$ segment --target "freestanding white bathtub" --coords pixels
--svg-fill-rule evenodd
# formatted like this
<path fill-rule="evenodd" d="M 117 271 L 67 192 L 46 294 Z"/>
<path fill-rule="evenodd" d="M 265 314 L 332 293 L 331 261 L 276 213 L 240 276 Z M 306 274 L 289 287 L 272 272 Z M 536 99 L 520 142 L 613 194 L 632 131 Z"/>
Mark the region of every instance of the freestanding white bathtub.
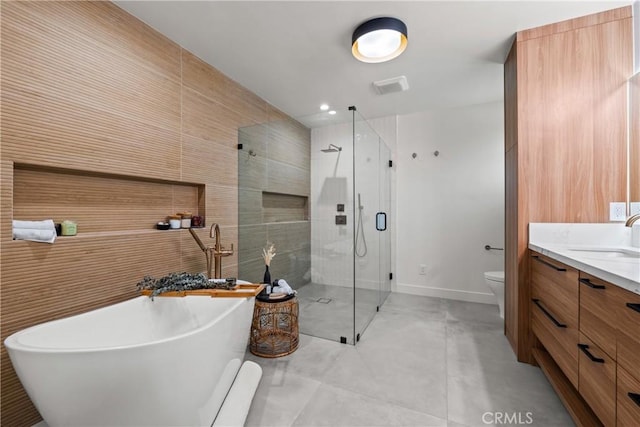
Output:
<path fill-rule="evenodd" d="M 13 365 L 23 385 L 48 426 L 210 426 L 216 417 L 228 393 L 249 401 L 240 404 L 247 412 L 261 374 L 259 365 L 247 361 L 238 375 L 249 337 L 254 298 L 213 298 L 201 296 L 147 298 L 143 296 L 83 314 L 35 326 L 11 335 L 4 341 Z M 233 384 L 235 393 L 228 392 L 237 377 L 252 378 L 253 384 Z M 235 401 L 233 410 L 226 413 L 235 413 L 238 405 Z M 243 424 L 245 417 L 240 420 L 227 422 Z"/>

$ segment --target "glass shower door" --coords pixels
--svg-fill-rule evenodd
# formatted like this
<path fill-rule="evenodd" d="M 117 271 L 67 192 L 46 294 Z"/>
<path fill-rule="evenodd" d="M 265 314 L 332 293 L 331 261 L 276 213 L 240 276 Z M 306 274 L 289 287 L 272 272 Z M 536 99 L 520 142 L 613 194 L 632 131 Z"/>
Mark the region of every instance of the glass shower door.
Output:
<path fill-rule="evenodd" d="M 381 294 L 389 285 L 390 264 L 388 230 L 388 213 L 386 199 L 390 187 L 386 185 L 389 156 L 389 152 L 384 142 L 358 112 L 354 110 L 354 131 L 353 136 L 354 158 L 354 187 L 353 191 L 354 237 L 354 337 L 356 342 L 374 317 L 384 299 Z"/>

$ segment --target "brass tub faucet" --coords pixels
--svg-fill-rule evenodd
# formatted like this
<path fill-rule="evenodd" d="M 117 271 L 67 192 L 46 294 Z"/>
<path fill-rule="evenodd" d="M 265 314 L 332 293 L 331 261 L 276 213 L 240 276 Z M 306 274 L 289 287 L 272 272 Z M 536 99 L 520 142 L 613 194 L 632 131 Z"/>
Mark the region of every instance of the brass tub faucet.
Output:
<path fill-rule="evenodd" d="M 207 274 L 209 279 L 221 279 L 221 269 L 222 263 L 221 258 L 230 256 L 234 254 L 233 242 L 231 245 L 231 249 L 225 249 L 221 244 L 221 235 L 219 225 L 215 222 L 210 229 L 210 238 L 214 239 L 214 246 L 205 246 L 192 227 L 189 230 L 192 236 L 196 241 L 204 253 L 205 253 L 207 265 Z"/>

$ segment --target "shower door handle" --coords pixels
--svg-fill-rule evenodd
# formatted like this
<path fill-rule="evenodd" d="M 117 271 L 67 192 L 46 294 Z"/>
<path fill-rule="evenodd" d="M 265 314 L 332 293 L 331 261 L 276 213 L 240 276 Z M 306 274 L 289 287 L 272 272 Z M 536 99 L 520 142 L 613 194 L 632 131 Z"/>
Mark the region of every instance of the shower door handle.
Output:
<path fill-rule="evenodd" d="M 378 212 L 376 215 L 376 230 L 379 231 L 385 231 L 387 228 L 386 213 L 384 212 Z"/>

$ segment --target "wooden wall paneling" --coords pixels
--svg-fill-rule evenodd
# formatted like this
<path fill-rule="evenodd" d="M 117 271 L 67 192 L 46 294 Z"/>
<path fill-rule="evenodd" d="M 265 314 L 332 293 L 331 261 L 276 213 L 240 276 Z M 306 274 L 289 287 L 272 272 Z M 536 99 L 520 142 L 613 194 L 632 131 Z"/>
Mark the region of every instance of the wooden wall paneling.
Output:
<path fill-rule="evenodd" d="M 238 220 L 238 188 L 230 186 L 222 186 L 211 184 L 207 186 L 207 204 L 206 209 L 208 213 L 205 223 L 209 226 L 213 223 L 217 223 L 221 225 L 236 225 Z"/>
<path fill-rule="evenodd" d="M 152 231 L 153 224 L 170 213 L 184 210 L 205 215 L 206 225 L 219 222 L 224 247 L 238 246 L 238 127 L 257 125 L 272 118 L 293 121 L 255 95 L 110 2 L 2 2 L 1 27 L 3 72 L 1 78 L 2 151 L 0 155 L 0 229 L 2 288 L 2 338 L 28 326 L 122 301 L 136 295 L 135 284 L 145 275 L 161 276 L 172 271 L 205 271 L 205 257 L 186 230 Z M 34 425 L 40 418 L 23 390 L 2 347 L 2 424 L 20 427 Z M 79 236 L 58 238 L 53 245 L 11 240 L 11 217 L 31 219 L 54 216 L 56 220 L 67 218 L 79 221 Z M 223 259 L 223 277 L 238 276 L 238 253 Z M 263 128 L 254 148 L 267 147 Z M 206 239 L 208 227 L 197 231 Z M 14 161 L 16 165 L 16 192 L 14 192 Z"/>
<path fill-rule="evenodd" d="M 2 301 L 2 311 L 0 317 L 2 325 L 2 341 L 11 334 L 26 327 L 116 303 L 137 296 L 135 285 L 145 274 L 160 276 L 176 269 L 176 263 L 180 258 L 179 235 L 187 231 L 167 232 L 148 234 L 136 234 L 100 237 L 94 235 L 91 239 L 75 238 L 60 238 L 52 245 L 32 242 L 4 240 L 2 244 L 2 287 L 0 293 Z M 32 425 L 40 419 L 23 390 L 6 354 L 6 349 L 2 346 L 2 425 Z"/>
<path fill-rule="evenodd" d="M 235 146 L 237 139 L 237 128 L 246 125 L 254 124 L 250 121 L 234 111 L 226 108 L 221 104 L 204 96 L 201 94 L 185 87 L 183 90 L 182 100 L 183 104 L 182 109 L 183 125 L 182 132 L 187 135 L 198 138 L 211 141 L 215 141 L 219 143 L 226 142 L 230 147 Z"/>
<path fill-rule="evenodd" d="M 506 207 L 506 303 L 518 305 L 506 308 L 505 331 L 520 360 L 530 360 L 529 349 L 533 339 L 528 328 L 529 307 L 527 258 L 528 226 L 529 222 L 608 222 L 608 202 L 625 200 L 626 161 L 625 104 L 624 81 L 631 71 L 631 9 L 627 7 L 536 29 L 519 32 L 505 64 Z M 509 284 L 517 276 L 517 287 Z M 517 216 L 517 227 L 511 222 Z M 521 292 L 516 298 L 514 288 Z"/>
<path fill-rule="evenodd" d="M 14 172 L 14 183 L 15 193 L 13 211 L 14 219 L 29 220 L 38 220 L 51 218 L 57 223 L 69 218 L 78 222 L 78 233 L 127 230 L 154 229 L 157 221 L 164 221 L 168 215 L 181 211 L 188 211 L 198 215 L 199 187 L 196 185 L 184 185 L 119 178 L 115 176 L 87 175 L 71 171 L 51 169 L 24 169 L 17 165 Z"/>
<path fill-rule="evenodd" d="M 504 331 L 515 353 L 517 354 L 517 310 L 518 306 L 517 299 L 517 221 L 518 217 L 517 202 L 517 110 L 517 63 L 516 58 L 517 52 L 516 43 L 513 42 L 504 66 L 504 90 L 505 98 L 504 102 L 505 130 L 505 257 L 505 318 Z"/>
<path fill-rule="evenodd" d="M 527 119 L 519 122 L 521 130 L 519 142 L 531 155 L 531 172 L 538 182 L 530 188 L 530 222 L 607 222 L 609 214 L 609 202 L 625 200 L 626 170 L 616 165 L 626 165 L 625 127 L 626 107 L 624 88 L 624 69 L 629 70 L 631 65 L 629 60 L 630 44 L 622 42 L 631 35 L 629 19 L 530 40 L 519 44 L 523 60 L 522 83 L 519 89 L 523 106 L 522 110 Z M 591 46 L 582 50 L 580 46 Z"/>
<path fill-rule="evenodd" d="M 262 191 L 248 188 L 238 188 L 238 220 L 240 226 L 257 225 L 263 223 L 262 210 Z"/>
<path fill-rule="evenodd" d="M 621 8 L 613 9 L 599 13 L 589 15 L 526 30 L 517 33 L 517 41 L 524 41 L 532 39 L 575 30 L 586 27 L 590 27 L 610 22 L 632 17 L 632 11 L 631 7 L 623 7 Z"/>
<path fill-rule="evenodd" d="M 505 153 L 512 149 L 514 145 L 518 142 L 518 89 L 517 85 L 518 81 L 518 64 L 517 59 L 518 51 L 516 41 L 514 40 L 505 62 L 504 67 L 504 106 L 505 146 Z"/>
<path fill-rule="evenodd" d="M 308 205 L 308 198 L 303 196 L 297 196 L 285 194 L 262 192 L 262 202 L 263 222 L 270 223 L 288 221 L 304 221 L 308 219 L 309 212 Z"/>
<path fill-rule="evenodd" d="M 629 76 L 633 69 L 633 30 L 632 17 L 600 25 L 596 28 L 593 42 L 598 48 L 593 57 L 595 74 L 593 75 L 595 98 L 601 100 L 594 105 L 594 115 L 593 180 L 594 204 L 599 212 L 598 222 L 609 222 L 609 202 L 626 201 L 627 190 L 628 136 L 628 104 L 627 93 Z"/>
<path fill-rule="evenodd" d="M 273 193 L 294 194 L 292 195 L 310 196 L 310 170 L 307 168 L 302 168 L 284 163 L 274 160 L 266 160 L 268 178 L 266 190 Z"/>
<path fill-rule="evenodd" d="M 263 123 L 267 121 L 267 103 L 259 97 L 208 64 L 186 50 L 183 50 L 182 58 L 183 74 L 183 85 L 211 99 L 215 99 L 226 107 L 247 118 L 256 123 Z"/>
<path fill-rule="evenodd" d="M 180 111 L 179 82 L 172 80 L 173 70 L 165 73 L 133 58 L 116 54 L 67 26 L 69 20 L 61 16 L 67 7 L 44 2 L 33 6 L 20 2 L 3 3 L 2 50 L 2 112 L 5 128 L 3 134 L 3 152 L 14 160 L 67 167 L 74 165 L 88 169 L 156 177 L 179 178 L 179 147 Z M 166 43 L 161 46 L 165 55 L 177 54 L 179 50 Z M 147 162 L 140 164 L 139 158 L 147 158 Z"/>
<path fill-rule="evenodd" d="M 0 243 L 11 240 L 12 236 L 13 202 L 13 162 L 5 160 L 0 160 L 0 239 Z M 2 270 L 0 267 L 0 283 L 2 283 Z"/>
<path fill-rule="evenodd" d="M 630 188 L 629 190 L 631 202 L 640 202 L 640 71 L 630 79 L 629 96 L 630 117 L 629 136 L 630 140 L 629 155 L 630 160 L 629 175 Z"/>
<path fill-rule="evenodd" d="M 305 169 L 310 169 L 310 130 L 292 119 L 284 119 L 286 120 L 270 121 L 268 128 L 269 133 L 268 140 L 268 159 L 275 160 Z"/>
<path fill-rule="evenodd" d="M 182 154 L 182 180 L 190 182 L 199 182 L 231 186 L 235 186 L 238 181 L 238 151 L 235 144 L 236 140 L 231 137 L 222 141 L 208 140 L 190 136 L 191 135 L 183 135 Z"/>

